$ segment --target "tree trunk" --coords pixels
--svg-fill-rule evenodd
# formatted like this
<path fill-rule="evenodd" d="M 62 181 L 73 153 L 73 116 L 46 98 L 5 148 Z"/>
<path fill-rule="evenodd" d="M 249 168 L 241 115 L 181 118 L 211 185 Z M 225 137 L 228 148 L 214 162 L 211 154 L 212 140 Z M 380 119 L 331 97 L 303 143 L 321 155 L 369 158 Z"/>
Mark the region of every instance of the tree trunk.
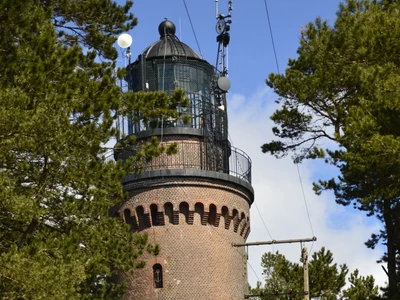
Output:
<path fill-rule="evenodd" d="M 391 205 L 391 200 L 384 200 L 384 208 L 383 215 L 386 229 L 387 237 L 387 256 L 388 278 L 388 293 L 389 299 L 394 299 L 397 292 L 397 288 L 396 263 L 396 256 L 395 237 L 394 235 L 395 231 L 392 214 Z"/>

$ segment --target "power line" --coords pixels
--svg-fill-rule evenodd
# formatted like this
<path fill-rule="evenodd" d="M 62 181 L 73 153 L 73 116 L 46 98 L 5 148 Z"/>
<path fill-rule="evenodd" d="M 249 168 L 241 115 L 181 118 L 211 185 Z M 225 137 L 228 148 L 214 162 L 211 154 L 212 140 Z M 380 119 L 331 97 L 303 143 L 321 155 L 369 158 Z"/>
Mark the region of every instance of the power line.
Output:
<path fill-rule="evenodd" d="M 300 171 L 298 164 L 296 164 L 298 174 L 301 188 L 304 202 L 308 219 L 312 234 L 315 237 L 314 232 L 311 220 L 310 215 L 306 198 L 303 185 L 302 183 L 302 179 Z M 308 255 L 311 255 L 312 249 L 313 249 L 314 241 L 311 245 Z"/>
<path fill-rule="evenodd" d="M 298 164 L 296 164 L 298 174 L 301 187 L 303 198 L 306 209 L 307 214 L 309 223 L 311 230 L 312 235 L 314 236 L 314 232 L 312 224 L 308 207 L 305 194 L 304 189 L 302 182 L 302 178 L 300 172 Z"/>
<path fill-rule="evenodd" d="M 273 239 L 266 225 L 258 207 L 256 201 L 254 201 L 254 204 L 262 221 L 263 224 L 268 234 L 272 241 L 272 239 Z"/>
<path fill-rule="evenodd" d="M 191 18 L 189 11 L 186 4 L 186 0 L 183 0 L 184 5 L 189 19 L 189 21 L 191 25 L 192 30 L 195 38 L 196 43 L 200 53 L 201 57 L 203 57 L 197 37 L 193 24 Z"/>
<path fill-rule="evenodd" d="M 264 0 L 265 7 L 267 18 L 273 49 L 275 60 L 276 65 L 278 74 L 280 74 L 280 70 L 278 61 L 277 56 L 273 33 L 271 24 L 267 2 L 267 0 Z M 304 202 L 308 219 L 312 234 L 314 237 L 314 232 L 311 220 L 309 211 L 305 194 L 301 176 L 298 164 L 296 164 L 298 174 L 302 192 Z M 314 241 L 310 249 L 310 254 L 312 249 L 314 243 Z"/>
<path fill-rule="evenodd" d="M 267 18 L 272 43 L 274 55 L 277 68 L 278 72 L 278 74 L 280 73 L 279 66 L 278 62 L 276 49 L 275 46 L 274 37 L 273 35 L 272 28 L 270 20 L 268 7 L 267 2 L 268 1 L 264 0 L 265 7 Z"/>
<path fill-rule="evenodd" d="M 253 272 L 255 276 L 256 276 L 258 281 L 261 282 L 262 282 L 260 279 L 252 266 L 248 260 L 247 263 Z"/>

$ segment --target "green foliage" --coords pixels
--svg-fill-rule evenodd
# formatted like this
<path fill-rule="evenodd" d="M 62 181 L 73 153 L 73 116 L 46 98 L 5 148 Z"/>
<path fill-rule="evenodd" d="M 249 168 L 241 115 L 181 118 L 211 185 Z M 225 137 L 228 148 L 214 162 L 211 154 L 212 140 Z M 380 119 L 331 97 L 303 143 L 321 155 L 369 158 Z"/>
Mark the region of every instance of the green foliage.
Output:
<path fill-rule="evenodd" d="M 321 181 L 313 187 L 318 194 L 325 190 L 333 190 L 338 203 L 344 205 L 352 204 L 357 208 L 377 217 L 384 225 L 384 230 L 378 234 L 374 234 L 367 245 L 374 248 L 379 241 L 386 245 L 388 251 L 382 259 L 388 263 L 389 281 L 389 297 L 394 299 L 399 296 L 400 279 L 397 275 L 396 256 L 400 254 L 399 240 L 400 200 L 400 125 L 398 116 L 400 112 L 400 22 L 400 2 L 394 1 L 347 0 L 339 6 L 336 20 L 333 26 L 320 19 L 308 24 L 302 29 L 300 43 L 298 50 L 298 58 L 289 60 L 289 67 L 284 74 L 271 74 L 266 82 L 279 96 L 278 102 L 282 106 L 270 117 L 278 126 L 272 130 L 278 140 L 269 142 L 262 146 L 262 150 L 279 157 L 292 153 L 295 162 L 300 162 L 304 159 L 322 158 L 339 169 L 340 177 Z M 321 144 L 322 139 L 328 140 L 329 148 L 325 149 Z"/>
<path fill-rule="evenodd" d="M 175 107 L 185 102 L 181 90 L 168 97 L 158 93 L 146 93 L 146 100 L 153 101 L 153 111 L 143 103 L 145 95 L 128 93 L 123 98 L 115 82 L 113 61 L 98 62 L 97 56 L 113 57 L 111 46 L 116 34 L 134 24 L 131 16 L 125 15 L 130 4 L 121 9 L 113 1 L 70 1 L 8 0 L 0 2 L 0 24 L 2 31 L 0 38 L 0 284 L 0 299 L 120 299 L 124 286 L 112 280 L 120 270 L 128 271 L 144 265 L 139 256 L 146 250 L 156 254 L 160 251 L 157 246 L 147 246 L 147 237 L 131 233 L 127 225 L 110 213 L 110 208 L 118 206 L 124 197 L 121 181 L 140 157 L 132 157 L 129 164 L 117 163 L 105 158 L 105 144 L 118 134 L 114 126 L 115 114 L 129 114 L 131 109 L 141 112 L 144 117 L 160 118 L 164 115 L 176 115 Z M 148 160 L 167 150 L 173 153 L 174 147 L 167 149 L 153 139 L 139 153 Z M 81 31 L 69 28 L 76 38 L 59 33 L 61 29 L 70 26 L 74 21 Z M 135 142 L 135 138 L 127 138 L 116 147 L 129 147 Z M 92 51 L 80 47 L 94 47 Z"/>
<path fill-rule="evenodd" d="M 262 255 L 262 261 L 263 273 L 265 280 L 264 287 L 259 282 L 256 288 L 251 291 L 256 295 L 262 294 L 266 295 L 275 293 L 277 291 L 287 293 L 294 292 L 293 294 L 285 295 L 280 295 L 278 299 L 303 299 L 304 295 L 296 295 L 296 292 L 304 292 L 303 277 L 303 266 L 297 263 L 293 263 L 287 260 L 284 255 L 277 252 L 274 254 L 269 252 Z M 346 265 L 341 265 L 338 267 L 336 263 L 333 263 L 333 256 L 331 252 L 322 247 L 320 251 L 313 254 L 309 264 L 309 276 L 310 298 L 329 300 L 336 300 L 341 290 L 344 286 L 346 277 L 348 270 Z M 276 299 L 275 296 L 265 296 L 261 299 Z"/>
<path fill-rule="evenodd" d="M 355 300 L 371 300 L 378 296 L 378 287 L 374 285 L 374 279 L 372 276 L 362 277 L 358 277 L 358 270 L 353 271 L 349 278 L 350 287 L 342 292 L 342 290 L 346 284 L 346 277 L 348 273 L 348 269 L 345 264 L 339 266 L 333 262 L 333 253 L 326 249 L 323 246 L 320 251 L 314 253 L 309 263 L 309 277 L 310 299 L 334 300 L 338 299 Z M 261 264 L 263 268 L 263 273 L 265 280 L 264 285 L 259 281 L 256 287 L 250 291 L 254 295 L 261 295 L 258 299 L 275 299 L 286 300 L 303 299 L 304 295 L 296 294 L 304 291 L 304 281 L 303 266 L 298 263 L 294 263 L 287 260 L 285 256 L 277 252 L 275 254 L 268 252 L 263 255 Z M 276 296 L 276 292 L 288 294 Z"/>
<path fill-rule="evenodd" d="M 378 288 L 375 283 L 373 276 L 368 276 L 364 277 L 359 275 L 358 268 L 352 273 L 350 275 L 349 281 L 351 286 L 343 292 L 342 300 L 370 300 L 377 299 L 378 295 Z"/>
<path fill-rule="evenodd" d="M 126 1 L 124 5 L 119 5 L 116 1 L 106 0 L 88 0 L 82 1 L 60 0 L 39 0 L 44 8 L 52 12 L 52 23 L 57 33 L 58 41 L 68 46 L 77 45 L 82 45 L 90 50 L 95 50 L 99 56 L 109 59 L 115 59 L 117 56 L 117 52 L 113 45 L 116 40 L 116 36 L 121 33 L 132 29 L 137 23 L 137 19 L 129 11 L 133 4 L 133 1 Z"/>

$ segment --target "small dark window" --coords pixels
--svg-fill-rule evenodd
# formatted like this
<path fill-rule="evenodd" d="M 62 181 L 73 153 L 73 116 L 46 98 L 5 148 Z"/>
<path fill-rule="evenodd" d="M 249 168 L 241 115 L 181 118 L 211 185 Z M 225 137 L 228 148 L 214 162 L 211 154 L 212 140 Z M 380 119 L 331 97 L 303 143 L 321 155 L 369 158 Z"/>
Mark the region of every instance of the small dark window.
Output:
<path fill-rule="evenodd" d="M 143 229 L 145 228 L 144 217 L 144 208 L 142 206 L 138 206 L 136 209 L 136 213 L 139 225 L 139 230 Z"/>
<path fill-rule="evenodd" d="M 238 211 L 235 209 L 233 209 L 233 212 L 232 219 L 237 220 L 238 218 Z"/>
<path fill-rule="evenodd" d="M 185 219 L 185 221 L 188 225 L 189 211 L 189 207 L 188 203 L 184 202 L 182 202 L 181 204 L 180 202 L 179 209 L 179 213 L 183 215 Z"/>
<path fill-rule="evenodd" d="M 199 202 L 195 204 L 195 208 L 194 219 L 197 219 L 193 222 L 200 224 L 205 225 L 203 224 L 202 223 L 204 212 L 204 205 L 201 203 Z"/>
<path fill-rule="evenodd" d="M 159 264 L 155 264 L 153 267 L 153 275 L 154 287 L 157 288 L 163 288 L 163 279 L 162 266 Z"/>
<path fill-rule="evenodd" d="M 212 203 L 209 207 L 209 211 L 208 222 L 210 225 L 214 225 L 215 227 L 216 219 L 216 206 L 213 204 Z"/>
<path fill-rule="evenodd" d="M 132 218 L 131 214 L 130 209 L 129 210 L 128 208 L 124 210 L 124 218 L 126 223 L 131 224 L 132 222 Z"/>
<path fill-rule="evenodd" d="M 156 204 L 152 204 L 150 207 L 151 215 L 152 225 L 155 226 L 160 226 L 160 221 L 158 213 L 158 208 Z"/>
<path fill-rule="evenodd" d="M 172 203 L 171 203 L 167 202 L 169 203 L 165 203 L 164 208 L 165 216 L 169 217 L 168 218 L 169 223 L 172 224 L 173 224 L 173 207 Z"/>

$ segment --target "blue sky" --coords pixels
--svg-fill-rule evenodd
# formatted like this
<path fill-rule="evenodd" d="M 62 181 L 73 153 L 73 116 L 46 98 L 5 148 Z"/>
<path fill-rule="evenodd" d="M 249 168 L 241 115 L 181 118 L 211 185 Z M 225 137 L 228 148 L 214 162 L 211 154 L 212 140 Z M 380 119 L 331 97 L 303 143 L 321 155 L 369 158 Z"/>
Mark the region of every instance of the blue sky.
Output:
<path fill-rule="evenodd" d="M 233 1 L 233 7 L 231 33 L 231 41 L 229 49 L 229 75 L 232 81 L 232 88 L 231 92 L 250 93 L 256 88 L 264 85 L 264 80 L 270 72 L 276 72 L 276 67 L 266 15 L 264 1 L 260 0 L 250 1 Z M 318 16 L 333 21 L 339 1 L 335 0 L 308 0 L 304 1 L 287 0 L 267 1 L 270 15 L 280 69 L 284 70 L 289 57 L 295 57 L 301 28 L 306 23 L 313 20 Z M 158 39 L 158 24 L 166 18 L 174 22 L 177 27 L 177 35 L 184 42 L 199 52 L 189 21 L 183 0 L 136 0 L 132 10 L 139 20 L 139 25 L 130 33 L 133 37 L 132 52 L 134 58 L 148 45 Z M 204 59 L 214 64 L 216 59 L 217 46 L 215 28 L 215 0 L 202 1 L 186 0 L 186 1 Z M 219 0 L 219 12 L 227 14 L 228 0 Z"/>
<path fill-rule="evenodd" d="M 277 97 L 264 83 L 269 73 L 277 71 L 265 8 L 264 0 L 240 1 L 233 0 L 231 39 L 228 55 L 229 76 L 232 86 L 228 95 L 229 130 L 233 145 L 243 150 L 252 157 L 253 165 L 253 186 L 255 190 L 257 207 L 253 206 L 251 212 L 251 221 L 252 231 L 247 241 L 257 241 L 270 239 L 256 208 L 260 211 L 273 239 L 304 238 L 316 235 L 319 241 L 312 245 L 307 246 L 313 251 L 325 246 L 333 252 L 335 260 L 340 264 L 347 263 L 352 271 L 358 267 L 362 275 L 373 274 L 379 284 L 383 284 L 386 279 L 381 267 L 374 262 L 381 257 L 381 249 L 373 251 L 365 247 L 363 243 L 368 239 L 371 233 L 379 229 L 378 223 L 349 207 L 344 208 L 336 204 L 332 196 L 327 194 L 317 197 L 312 191 L 312 182 L 322 176 L 331 177 L 332 171 L 321 163 L 309 162 L 300 165 L 300 172 L 311 219 L 312 231 L 308 221 L 297 169 L 289 159 L 277 160 L 269 155 L 261 153 L 260 146 L 273 138 L 271 131 L 272 123 L 268 118 L 277 107 L 274 101 Z M 267 1 L 280 70 L 284 72 L 289 58 L 295 58 L 302 26 L 319 16 L 333 24 L 340 0 L 280 0 L 278 1 Z M 140 24 L 130 32 L 133 38 L 131 49 L 133 61 L 145 47 L 159 39 L 158 25 L 166 18 L 174 22 L 177 28 L 177 36 L 200 54 L 193 34 L 185 8 L 183 0 L 136 0 L 132 9 Z M 216 60 L 217 48 L 215 26 L 215 0 L 185 0 L 195 29 L 203 58 L 214 65 Z M 250 284 L 254 286 L 257 280 L 262 280 L 260 261 L 261 255 L 265 252 L 278 250 L 294 261 L 298 261 L 300 254 L 300 245 L 278 245 L 280 246 L 250 248 L 248 273 Z M 228 0 L 219 0 L 219 12 L 227 14 Z"/>

